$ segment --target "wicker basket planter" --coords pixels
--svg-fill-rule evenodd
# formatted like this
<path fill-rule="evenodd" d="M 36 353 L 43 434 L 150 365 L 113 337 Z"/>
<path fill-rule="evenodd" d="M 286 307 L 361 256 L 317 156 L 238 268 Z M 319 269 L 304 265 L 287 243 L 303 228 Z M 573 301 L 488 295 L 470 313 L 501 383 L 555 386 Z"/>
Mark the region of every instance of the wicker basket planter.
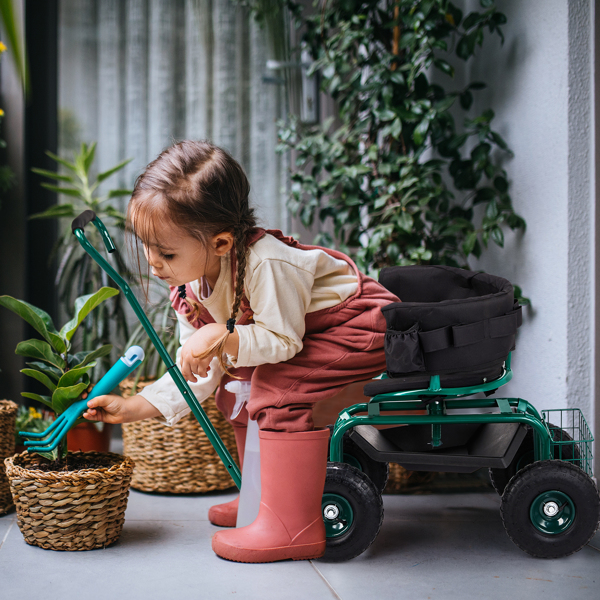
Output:
<path fill-rule="evenodd" d="M 130 458 L 111 453 L 70 453 L 74 460 L 86 460 L 95 464 L 95 468 L 86 468 L 70 471 L 44 471 L 35 467 L 45 460 L 25 452 L 5 459 L 6 472 L 16 507 L 19 527 L 27 543 L 47 549 L 71 551 L 102 548 L 117 541 L 122 530 L 134 463 Z"/>
<path fill-rule="evenodd" d="M 178 422 L 174 427 L 169 427 L 153 419 L 123 424 L 124 454 L 133 458 L 136 464 L 131 486 L 139 491 L 182 494 L 191 493 L 202 493 L 231 488 L 234 484 L 229 474 L 194 416 L 189 414 Z M 234 459 L 239 464 L 233 429 L 216 407 L 214 397 L 210 397 L 202 404 L 203 408 Z M 120 386 L 123 397 L 129 396 L 133 385 L 133 380 L 126 380 Z M 137 387 L 138 392 L 153 381 L 141 381 Z"/>
<path fill-rule="evenodd" d="M 7 513 L 14 505 L 8 481 L 5 472 L 4 459 L 15 453 L 15 423 L 18 407 L 17 403 L 7 400 L 0 400 L 0 515 Z"/>

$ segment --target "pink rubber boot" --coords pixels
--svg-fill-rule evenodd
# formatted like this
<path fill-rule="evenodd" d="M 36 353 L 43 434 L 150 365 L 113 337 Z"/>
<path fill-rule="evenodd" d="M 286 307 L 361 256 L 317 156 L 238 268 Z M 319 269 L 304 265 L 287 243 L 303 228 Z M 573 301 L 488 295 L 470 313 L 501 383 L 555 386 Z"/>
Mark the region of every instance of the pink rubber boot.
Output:
<path fill-rule="evenodd" d="M 208 516 L 210 522 L 215 525 L 223 527 L 236 527 L 239 498 L 239 493 L 236 498 L 229 502 L 220 504 L 213 506 L 209 509 Z M 247 427 L 235 426 L 234 431 L 240 464 L 240 471 L 242 470 L 246 439 Z"/>
<path fill-rule="evenodd" d="M 261 502 L 258 516 L 252 524 L 238 529 L 217 532 L 213 537 L 212 548 L 218 556 L 233 561 L 251 563 L 262 563 L 290 559 L 298 560 L 318 558 L 324 554 L 326 542 L 321 506 L 326 473 L 327 450 L 330 432 L 326 429 L 306 432 L 288 433 L 284 432 L 260 431 L 261 489 Z"/>

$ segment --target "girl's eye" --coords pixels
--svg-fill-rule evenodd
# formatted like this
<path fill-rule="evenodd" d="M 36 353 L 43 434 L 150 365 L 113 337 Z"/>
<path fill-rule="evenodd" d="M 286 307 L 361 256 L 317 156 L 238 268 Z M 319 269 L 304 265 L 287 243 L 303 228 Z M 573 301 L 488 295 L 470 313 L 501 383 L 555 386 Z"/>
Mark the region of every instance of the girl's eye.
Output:
<path fill-rule="evenodd" d="M 160 253 L 161 258 L 162 258 L 168 261 L 173 259 L 175 255 L 173 254 L 166 254 Z"/>

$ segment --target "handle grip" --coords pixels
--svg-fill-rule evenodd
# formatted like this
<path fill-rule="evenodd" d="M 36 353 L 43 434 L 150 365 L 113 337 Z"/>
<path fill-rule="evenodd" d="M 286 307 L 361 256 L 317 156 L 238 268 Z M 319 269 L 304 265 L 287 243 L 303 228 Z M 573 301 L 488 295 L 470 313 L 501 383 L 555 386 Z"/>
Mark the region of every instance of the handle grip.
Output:
<path fill-rule="evenodd" d="M 138 346 L 132 346 L 127 351 L 124 356 L 119 359 L 109 370 L 99 382 L 95 385 L 86 401 L 98 396 L 110 393 L 119 383 L 134 371 L 144 358 L 144 352 L 142 348 Z"/>
<path fill-rule="evenodd" d="M 72 232 L 74 233 L 76 229 L 84 230 L 85 226 L 96 218 L 95 212 L 91 210 L 85 210 L 78 216 L 72 221 Z"/>

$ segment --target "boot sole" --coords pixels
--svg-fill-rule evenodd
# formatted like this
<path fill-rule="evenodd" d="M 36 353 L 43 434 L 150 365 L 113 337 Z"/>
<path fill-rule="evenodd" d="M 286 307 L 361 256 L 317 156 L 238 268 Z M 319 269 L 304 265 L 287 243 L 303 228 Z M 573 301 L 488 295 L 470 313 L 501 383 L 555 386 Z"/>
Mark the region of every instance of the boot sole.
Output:
<path fill-rule="evenodd" d="M 326 541 L 311 544 L 261 549 L 255 549 L 237 548 L 217 542 L 213 540 L 212 549 L 221 558 L 235 562 L 246 563 L 266 563 L 287 560 L 309 560 L 319 558 L 324 555 L 326 548 Z"/>

